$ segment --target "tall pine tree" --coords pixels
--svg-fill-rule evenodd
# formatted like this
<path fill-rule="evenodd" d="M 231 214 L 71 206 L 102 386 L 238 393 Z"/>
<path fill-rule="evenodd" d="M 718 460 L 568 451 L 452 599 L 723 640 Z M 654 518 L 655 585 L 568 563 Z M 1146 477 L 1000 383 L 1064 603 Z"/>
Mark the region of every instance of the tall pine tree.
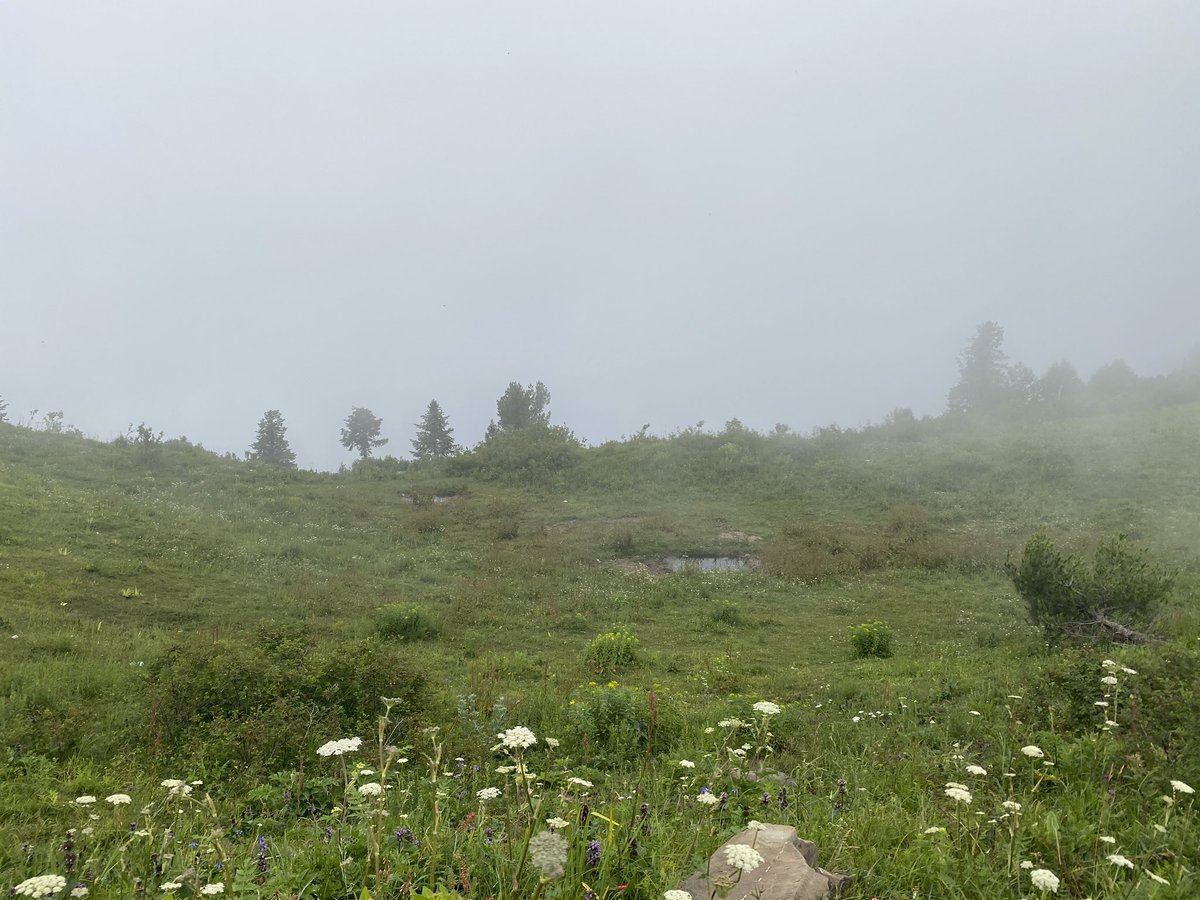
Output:
<path fill-rule="evenodd" d="M 436 400 L 431 400 L 426 411 L 417 427 L 417 436 L 412 442 L 412 454 L 415 459 L 422 460 L 445 458 L 454 454 L 456 447 L 452 436 L 453 431 L 449 426 L 447 419 Z"/>
<path fill-rule="evenodd" d="M 295 455 L 286 438 L 286 428 L 281 413 L 277 410 L 269 410 L 263 416 L 258 425 L 257 436 L 249 454 L 249 458 L 283 468 L 296 469 Z"/>

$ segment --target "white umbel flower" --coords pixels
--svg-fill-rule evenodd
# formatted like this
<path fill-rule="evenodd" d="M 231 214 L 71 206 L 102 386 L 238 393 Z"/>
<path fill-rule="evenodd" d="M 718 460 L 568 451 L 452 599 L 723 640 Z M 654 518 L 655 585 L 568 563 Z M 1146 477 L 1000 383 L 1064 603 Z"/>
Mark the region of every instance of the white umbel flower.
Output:
<path fill-rule="evenodd" d="M 225 891 L 225 887 L 223 883 L 207 883 L 201 887 L 199 893 L 202 895 L 222 895 Z"/>
<path fill-rule="evenodd" d="M 1113 865 L 1130 869 L 1134 868 L 1134 863 L 1122 854 L 1111 854 L 1106 857 Z"/>
<path fill-rule="evenodd" d="M 499 788 L 489 786 L 481 789 L 476 794 L 477 799 L 481 801 L 487 801 L 496 799 L 502 794 Z"/>
<path fill-rule="evenodd" d="M 1059 878 L 1051 871 L 1047 869 L 1035 869 L 1030 872 L 1031 883 L 1035 889 L 1057 893 L 1060 882 Z"/>
<path fill-rule="evenodd" d="M 121 793 L 116 793 L 105 797 L 105 801 L 111 804 L 115 807 L 121 805 L 128 805 L 133 801 L 129 794 Z"/>
<path fill-rule="evenodd" d="M 1026 756 L 1032 758 L 1043 758 L 1045 755 L 1043 750 L 1035 745 L 1028 745 L 1021 748 L 1021 752 Z"/>
<path fill-rule="evenodd" d="M 767 716 L 775 715 L 781 712 L 781 707 L 770 701 L 762 700 L 753 704 L 752 708 L 761 714 Z"/>
<path fill-rule="evenodd" d="M 527 748 L 537 743 L 537 739 L 534 733 L 528 728 L 524 726 L 516 726 L 498 734 L 497 736 L 505 748 L 512 750 Z"/>
<path fill-rule="evenodd" d="M 326 757 L 333 756 L 340 756 L 357 750 L 361 747 L 362 739 L 357 736 L 330 741 L 318 748 L 316 752 L 320 756 Z"/>
<path fill-rule="evenodd" d="M 669 890 L 664 893 L 664 900 L 693 900 L 692 896 L 689 892 L 682 890 Z"/>
<path fill-rule="evenodd" d="M 383 794 L 383 788 L 381 784 L 377 782 L 368 782 L 359 786 L 358 790 L 360 794 L 366 797 L 377 797 Z"/>
<path fill-rule="evenodd" d="M 1195 793 L 1194 789 L 1189 785 L 1182 781 L 1178 780 L 1171 780 L 1170 784 L 1171 784 L 1173 791 L 1190 795 Z"/>
<path fill-rule="evenodd" d="M 944 794 L 955 801 L 970 805 L 972 801 L 972 794 L 967 790 L 956 787 L 948 787 L 944 790 Z"/>
<path fill-rule="evenodd" d="M 985 776 L 988 774 L 986 769 L 977 765 L 970 765 L 966 767 L 966 772 L 971 775 L 980 776 Z"/>
<path fill-rule="evenodd" d="M 724 850 L 727 863 L 732 867 L 744 872 L 750 872 L 757 868 L 763 863 L 764 859 L 760 853 L 748 844 L 730 844 Z"/>
<path fill-rule="evenodd" d="M 13 888 L 13 893 L 18 896 L 26 896 L 36 898 L 52 896 L 62 891 L 66 885 L 66 879 L 60 875 L 48 874 L 33 877 L 25 880 Z"/>

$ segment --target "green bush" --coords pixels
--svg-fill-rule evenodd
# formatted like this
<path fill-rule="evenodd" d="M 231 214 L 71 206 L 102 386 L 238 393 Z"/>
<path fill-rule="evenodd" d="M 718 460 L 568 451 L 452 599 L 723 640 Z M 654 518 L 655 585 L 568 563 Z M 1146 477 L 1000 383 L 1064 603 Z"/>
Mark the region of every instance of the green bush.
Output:
<path fill-rule="evenodd" d="M 735 627 L 744 623 L 740 608 L 735 602 L 728 600 L 723 600 L 717 602 L 710 613 L 709 617 L 713 624 Z"/>
<path fill-rule="evenodd" d="M 891 629 L 883 622 L 878 620 L 850 627 L 850 640 L 855 658 L 866 658 L 870 657 L 889 658 L 893 655 Z"/>
<path fill-rule="evenodd" d="M 382 638 L 416 641 L 436 638 L 438 629 L 424 609 L 413 604 L 389 604 L 380 609 L 375 622 L 376 633 Z"/>
<path fill-rule="evenodd" d="M 636 636 L 624 626 L 614 626 L 608 631 L 597 635 L 589 644 L 585 654 L 585 662 L 592 670 L 601 673 L 617 672 L 636 664 L 639 642 Z"/>
<path fill-rule="evenodd" d="M 401 733 L 410 730 L 428 706 L 427 678 L 395 648 L 373 640 L 320 645 L 304 628 L 267 631 L 251 642 L 190 642 L 174 646 L 151 666 L 152 743 L 171 756 L 203 751 L 207 759 L 233 763 L 251 771 L 273 771 L 294 766 L 327 740 L 358 734 L 367 737 L 380 711 L 380 696 L 401 698 L 391 715 Z M 390 737 L 393 743 L 404 743 L 402 734 Z"/>
<path fill-rule="evenodd" d="M 1026 603 L 1032 622 L 1042 627 L 1048 639 L 1079 638 L 1131 639 L 1130 628 L 1148 625 L 1173 588 L 1174 574 L 1149 563 L 1144 552 L 1133 548 L 1122 535 L 1099 546 L 1090 565 L 1079 557 L 1061 553 L 1043 533 L 1037 533 L 1026 543 L 1020 562 L 1005 567 L 1017 591 Z"/>
<path fill-rule="evenodd" d="M 603 760 L 615 763 L 631 760 L 643 752 L 666 750 L 678 740 L 681 732 L 681 718 L 666 694 L 657 691 L 652 705 L 650 692 L 624 686 L 614 681 L 605 684 L 590 683 L 574 697 L 569 708 L 569 724 L 593 764 Z"/>

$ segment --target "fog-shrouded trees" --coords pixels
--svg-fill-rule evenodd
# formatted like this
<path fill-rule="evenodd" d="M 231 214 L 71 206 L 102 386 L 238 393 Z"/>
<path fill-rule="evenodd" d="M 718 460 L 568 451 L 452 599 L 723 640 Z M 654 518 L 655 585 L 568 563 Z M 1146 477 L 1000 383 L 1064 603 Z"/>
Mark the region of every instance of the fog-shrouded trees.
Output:
<path fill-rule="evenodd" d="M 249 459 L 282 468 L 296 469 L 295 453 L 291 449 L 286 438 L 286 426 L 279 410 L 268 410 L 263 416 L 258 424 L 256 438 L 248 455 Z"/>
<path fill-rule="evenodd" d="M 341 443 L 348 450 L 357 451 L 362 460 L 369 459 L 374 448 L 385 445 L 389 439 L 379 437 L 382 420 L 366 408 L 354 407 L 346 419 L 341 432 Z"/>
<path fill-rule="evenodd" d="M 978 412 L 994 409 L 1004 403 L 1009 397 L 1008 369 L 1005 356 L 1001 348 L 1005 333 L 997 322 L 987 321 L 978 326 L 975 336 L 959 356 L 960 379 L 949 393 L 948 404 L 951 411 L 962 413 Z"/>
<path fill-rule="evenodd" d="M 427 409 L 417 426 L 417 436 L 412 442 L 412 455 L 417 460 L 443 459 L 453 455 L 457 449 L 453 439 L 453 431 L 437 400 L 431 400 Z"/>
<path fill-rule="evenodd" d="M 511 382 L 497 402 L 498 426 L 501 431 L 510 431 L 537 425 L 546 426 L 549 422 L 548 404 L 550 400 L 550 392 L 541 381 L 523 388 L 518 382 Z"/>
<path fill-rule="evenodd" d="M 0 397 L 0 423 L 7 422 L 7 411 L 8 405 L 7 401 Z"/>

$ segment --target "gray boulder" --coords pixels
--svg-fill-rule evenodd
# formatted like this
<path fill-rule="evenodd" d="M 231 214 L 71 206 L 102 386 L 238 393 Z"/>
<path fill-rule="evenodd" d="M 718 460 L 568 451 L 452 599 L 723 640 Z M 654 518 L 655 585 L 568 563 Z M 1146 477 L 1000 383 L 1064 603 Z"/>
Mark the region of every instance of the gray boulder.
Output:
<path fill-rule="evenodd" d="M 798 838 L 795 827 L 769 823 L 763 830 L 746 829 L 731 838 L 711 856 L 708 873 L 698 872 L 679 887 L 697 900 L 708 900 L 713 897 L 729 900 L 817 900 L 833 896 L 850 880 L 849 876 L 831 873 L 817 866 L 818 850 L 814 843 Z M 763 859 L 762 864 L 750 871 L 740 871 L 727 863 L 726 848 L 736 844 L 752 846 Z"/>

